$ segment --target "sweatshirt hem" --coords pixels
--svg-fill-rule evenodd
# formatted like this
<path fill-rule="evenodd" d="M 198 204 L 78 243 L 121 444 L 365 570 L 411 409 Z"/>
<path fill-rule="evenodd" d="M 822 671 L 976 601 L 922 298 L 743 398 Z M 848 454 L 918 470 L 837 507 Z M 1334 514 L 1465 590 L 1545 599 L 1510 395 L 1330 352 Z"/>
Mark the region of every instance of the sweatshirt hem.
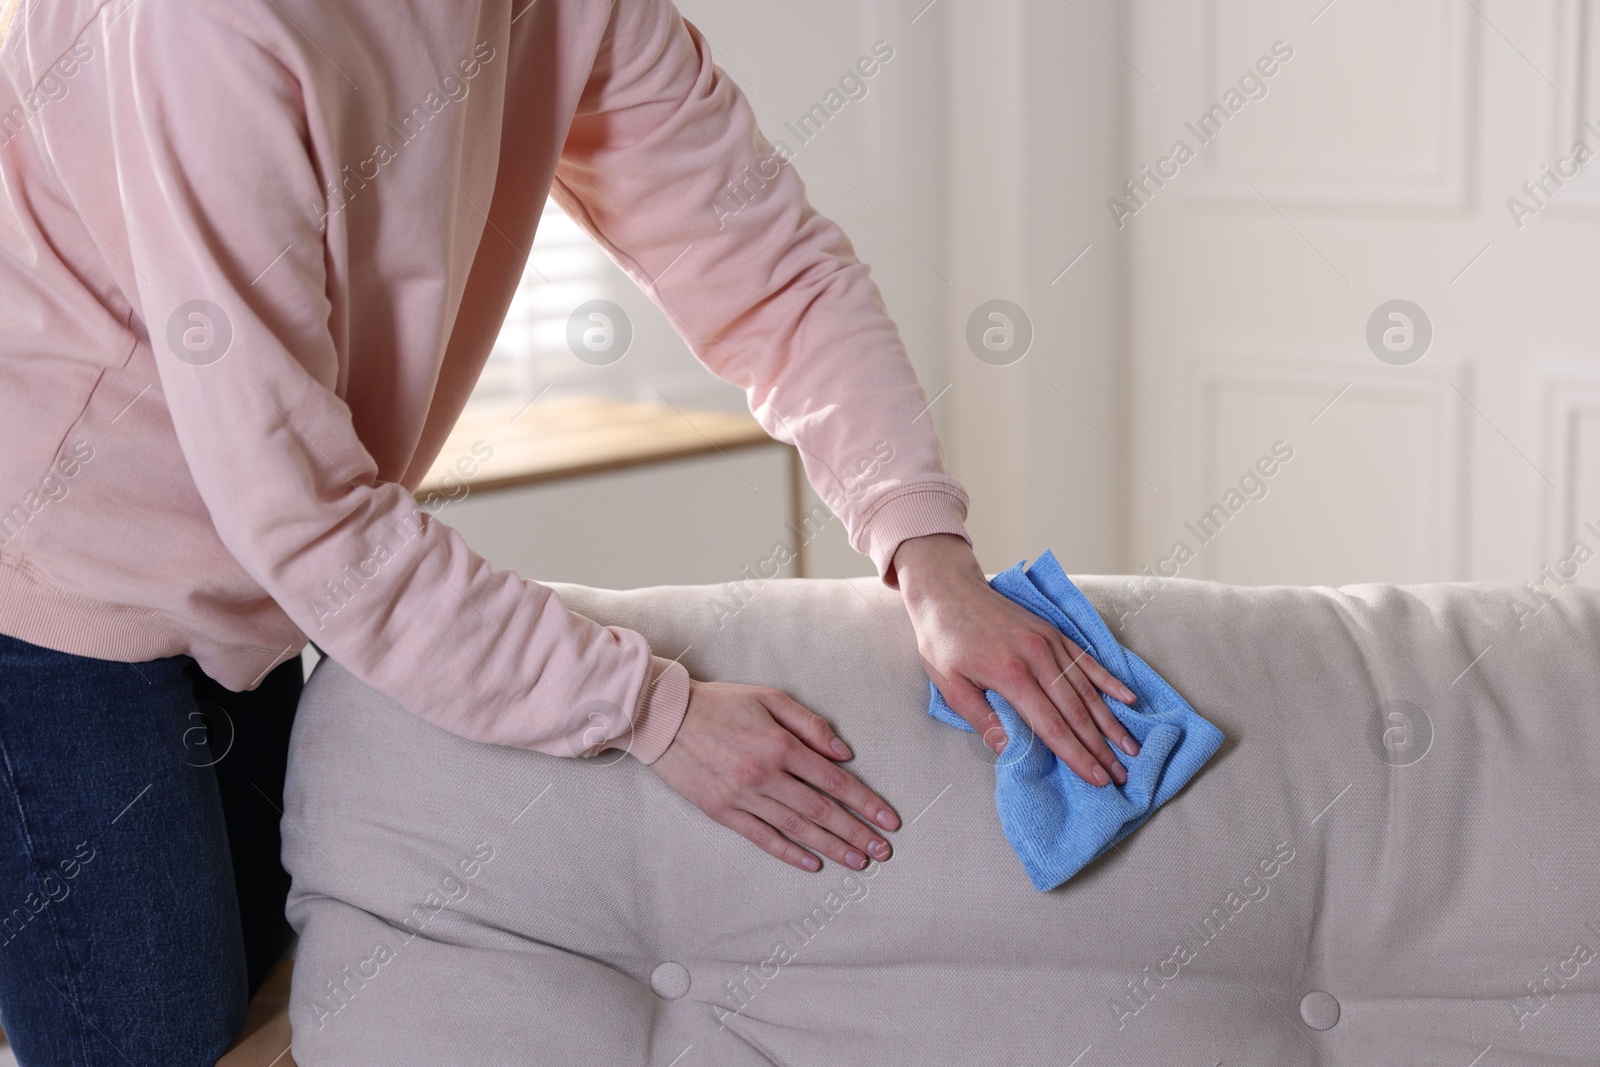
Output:
<path fill-rule="evenodd" d="M 102 602 L 61 588 L 26 560 L 0 556 L 0 633 L 58 652 L 117 662 L 138 663 L 180 655 L 192 656 L 207 676 L 232 691 L 245 692 L 259 684 L 266 674 L 304 648 L 305 638 L 278 649 L 222 643 L 203 637 L 154 609 Z"/>

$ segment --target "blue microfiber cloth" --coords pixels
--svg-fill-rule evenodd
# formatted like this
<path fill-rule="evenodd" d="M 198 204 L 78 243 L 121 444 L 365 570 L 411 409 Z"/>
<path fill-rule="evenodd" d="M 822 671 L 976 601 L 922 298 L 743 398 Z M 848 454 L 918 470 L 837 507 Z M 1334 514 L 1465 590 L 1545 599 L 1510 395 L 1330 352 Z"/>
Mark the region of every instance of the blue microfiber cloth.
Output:
<path fill-rule="evenodd" d="M 1131 756 L 1110 745 L 1129 774 L 1126 784 L 1097 787 L 1085 782 L 1040 741 L 1006 700 L 991 689 L 984 694 L 1004 726 L 1009 743 L 996 762 L 996 800 L 1001 826 L 1035 888 L 1046 892 L 1057 887 L 1145 822 L 1161 804 L 1177 793 L 1217 750 L 1225 735 L 1201 716 L 1139 656 L 1119 645 L 1091 604 L 1066 575 L 1048 550 L 1025 571 L 1025 561 L 991 579 L 992 588 L 1050 622 L 1137 695 L 1133 705 L 1099 695 L 1139 744 L 1139 755 Z M 973 733 L 930 681 L 930 716 Z"/>

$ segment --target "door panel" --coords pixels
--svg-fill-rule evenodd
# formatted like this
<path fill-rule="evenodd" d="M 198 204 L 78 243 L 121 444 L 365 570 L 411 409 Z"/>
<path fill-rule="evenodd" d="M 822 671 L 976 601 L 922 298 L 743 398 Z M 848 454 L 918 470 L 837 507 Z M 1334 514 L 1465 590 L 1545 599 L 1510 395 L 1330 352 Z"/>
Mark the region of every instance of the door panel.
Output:
<path fill-rule="evenodd" d="M 1130 57 L 1145 78 L 1129 75 L 1133 114 L 1125 171 L 1136 180 L 1186 138 L 1195 153 L 1159 186 L 1145 178 L 1116 232 L 1132 248 L 1129 295 L 1134 460 L 1145 478 L 1130 473 L 1133 570 L 1168 556 L 1187 523 L 1211 506 L 1275 440 L 1295 449 L 1263 498 L 1249 501 L 1180 573 L 1234 582 L 1527 581 L 1583 536 L 1600 553 L 1600 483 L 1600 352 L 1593 330 L 1600 163 L 1571 159 L 1575 140 L 1600 154 L 1600 101 L 1592 5 L 1576 0 L 1267 3 L 1263 0 L 1144 1 L 1130 20 Z M 1380 309 L 1398 299 L 1421 310 L 1402 324 Z M 1201 142 L 1193 123 L 1215 103 L 1223 108 Z M 1410 328 L 1411 351 L 1384 349 L 1385 329 L 1401 346 Z M 1246 71 L 1271 68 L 1271 75 L 1251 78 L 1227 108 Z"/>

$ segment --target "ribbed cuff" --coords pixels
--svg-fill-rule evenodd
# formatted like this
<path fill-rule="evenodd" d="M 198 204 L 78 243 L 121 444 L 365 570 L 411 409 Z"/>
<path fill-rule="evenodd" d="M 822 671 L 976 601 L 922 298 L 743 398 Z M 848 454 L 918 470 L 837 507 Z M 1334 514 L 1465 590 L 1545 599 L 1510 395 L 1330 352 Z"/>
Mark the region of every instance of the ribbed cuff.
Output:
<path fill-rule="evenodd" d="M 618 738 L 608 747 L 624 749 L 645 764 L 651 764 L 663 754 L 675 738 L 686 712 L 690 690 L 690 676 L 681 663 L 658 656 L 653 655 L 630 731 Z"/>
<path fill-rule="evenodd" d="M 971 545 L 971 539 L 965 530 L 966 502 L 961 495 L 945 487 L 915 489 L 890 498 L 877 508 L 868 519 L 862 531 L 863 551 L 870 557 L 885 585 L 898 588 L 892 565 L 893 555 L 901 543 L 912 538 L 940 533 L 956 534 Z"/>

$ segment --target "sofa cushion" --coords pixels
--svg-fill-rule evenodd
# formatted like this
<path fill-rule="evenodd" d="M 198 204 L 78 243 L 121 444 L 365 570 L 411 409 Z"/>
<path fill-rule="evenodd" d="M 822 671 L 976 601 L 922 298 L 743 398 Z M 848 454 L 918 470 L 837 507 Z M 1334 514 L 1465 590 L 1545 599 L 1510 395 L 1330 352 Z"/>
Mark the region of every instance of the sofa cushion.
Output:
<path fill-rule="evenodd" d="M 893 858 L 858 875 L 827 861 L 817 873 L 795 871 L 704 816 L 628 755 L 569 760 L 470 742 L 433 727 L 325 660 L 298 711 L 286 798 L 284 858 L 294 880 L 288 915 L 301 936 L 291 999 L 295 1056 L 303 1067 L 448 1063 L 656 1065 L 1193 1064 L 1298 1065 L 1596 1063 L 1600 1055 L 1600 594 L 1571 589 L 1530 616 L 1506 586 L 1242 588 L 1196 581 L 1076 578 L 1115 632 L 1228 736 L 1211 763 L 1143 827 L 1053 893 L 1033 890 L 1001 832 L 995 809 L 993 755 L 977 738 L 928 718 L 926 683 L 898 594 L 873 581 L 766 581 L 733 603 L 724 587 L 664 587 L 625 592 L 556 586 L 568 606 L 602 622 L 634 628 L 700 678 L 776 685 L 830 719 L 858 754 L 849 766 L 901 812 Z"/>

